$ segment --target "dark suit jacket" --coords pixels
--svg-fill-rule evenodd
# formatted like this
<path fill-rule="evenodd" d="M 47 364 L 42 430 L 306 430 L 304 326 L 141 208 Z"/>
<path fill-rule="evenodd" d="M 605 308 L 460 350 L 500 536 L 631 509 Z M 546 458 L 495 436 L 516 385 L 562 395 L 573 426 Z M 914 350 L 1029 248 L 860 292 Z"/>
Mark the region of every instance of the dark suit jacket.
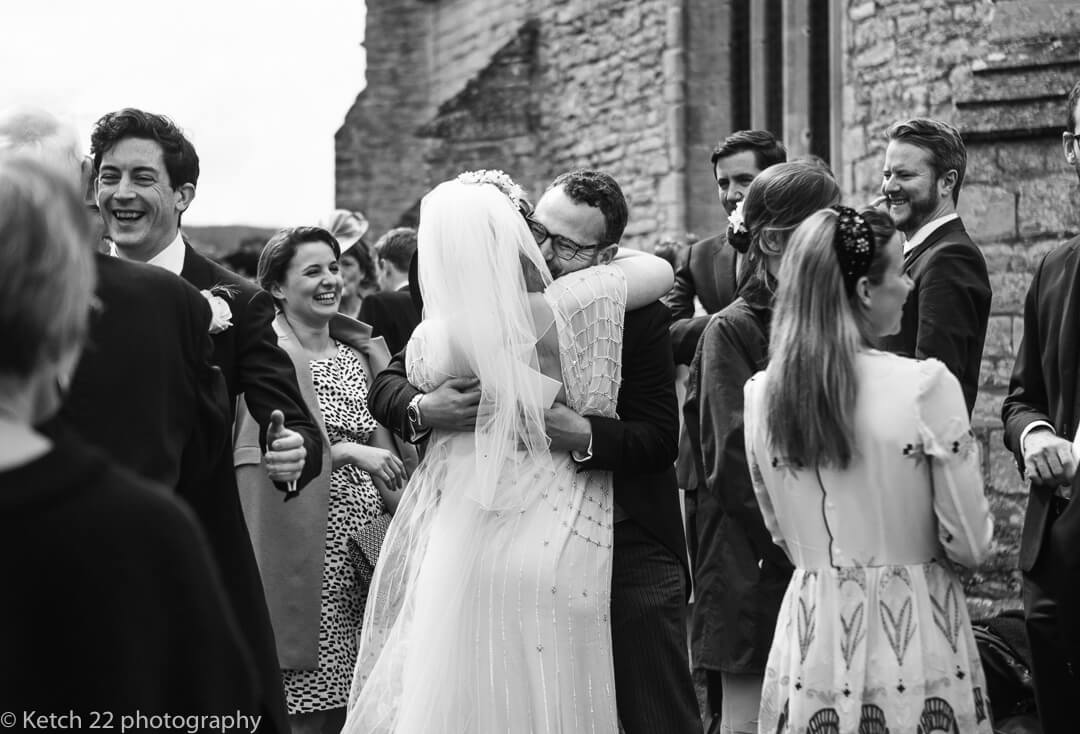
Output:
<path fill-rule="evenodd" d="M 82 438 L 139 475 L 176 490 L 183 496 L 200 491 L 213 467 L 227 449 L 231 428 L 228 401 L 221 373 L 210 362 L 213 346 L 207 331 L 211 312 L 204 298 L 188 283 L 160 268 L 98 254 L 94 256 L 99 278 L 95 294 L 99 305 L 92 315 L 87 342 L 55 425 L 74 430 Z"/>
<path fill-rule="evenodd" d="M 394 291 L 380 291 L 364 298 L 357 319 L 371 326 L 373 338 L 383 337 L 391 353 L 395 354 L 404 348 L 413 331 L 420 321 L 420 315 L 413 301 L 410 286 L 406 284 Z"/>
<path fill-rule="evenodd" d="M 1005 445 L 1014 453 L 1021 472 L 1024 466 L 1020 437 L 1027 426 L 1036 420 L 1051 423 L 1058 435 L 1068 440 L 1074 439 L 1080 411 L 1077 381 L 1080 376 L 1080 238 L 1076 238 L 1046 255 L 1036 270 L 1025 300 L 1024 329 L 1009 388 L 1002 409 Z M 1047 516 L 1055 487 L 1032 482 L 1020 548 L 1020 568 L 1029 572 L 1038 560 L 1046 538 Z M 1077 508 L 1070 506 L 1070 514 Z"/>
<path fill-rule="evenodd" d="M 689 365 L 694 355 L 700 336 L 709 320 L 707 316 L 694 317 L 694 297 L 698 297 L 707 314 L 717 313 L 735 299 L 737 290 L 736 251 L 727 244 L 726 232 L 700 241 L 690 245 L 686 263 L 676 271 L 675 284 L 671 292 L 663 300 L 672 312 L 671 335 L 676 363 Z"/>
<path fill-rule="evenodd" d="M 322 449 L 320 434 L 301 396 L 294 367 L 288 356 L 278 345 L 272 325 L 276 310 L 271 296 L 256 285 L 208 259 L 186 244 L 185 260 L 180 276 L 200 290 L 228 289 L 232 294 L 225 297 L 232 312 L 232 326 L 211 336 L 214 347 L 212 360 L 224 374 L 231 406 L 235 415 L 237 397 L 243 394 L 252 415 L 262 428 L 260 440 L 265 445 L 265 428 L 269 425 L 271 412 L 276 409 L 283 411 L 285 426 L 302 435 L 307 454 L 302 474 L 296 486 L 301 487 L 321 472 Z"/>
<path fill-rule="evenodd" d="M 1079 236 L 1046 255 L 1036 270 L 1025 300 L 1024 329 L 1010 384 L 1002 409 L 1005 445 L 1013 452 L 1022 474 L 1025 466 L 1019 438 L 1027 426 L 1036 421 L 1048 421 L 1060 437 L 1071 440 L 1075 437 L 1080 411 L 1080 391 L 1077 384 L 1080 377 L 1080 240 Z M 1072 500 L 1054 523 L 1050 522 L 1052 500 L 1056 487 L 1031 481 L 1018 564 L 1025 573 L 1031 572 L 1037 563 L 1046 570 L 1040 572 L 1044 578 L 1053 580 L 1056 585 L 1045 590 L 1044 595 L 1059 601 L 1058 618 L 1070 622 L 1061 626 L 1066 644 L 1066 653 L 1074 666 L 1080 665 L 1080 631 L 1074 623 L 1080 613 L 1080 478 L 1079 474 L 1072 483 Z"/>
<path fill-rule="evenodd" d="M 967 234 L 960 219 L 956 219 L 943 225 L 905 256 L 905 270 L 915 283 L 904 306 L 900 333 L 882 339 L 882 348 L 895 353 L 920 359 L 933 357 L 942 361 L 961 383 L 969 414 L 973 410 L 977 396 L 982 353 L 990 311 L 991 291 L 985 258 Z"/>
<path fill-rule="evenodd" d="M 0 616 L 0 710 L 38 709 L 39 713 L 76 711 L 91 728 L 91 711 L 111 711 L 119 719 L 121 712 L 211 714 L 237 710 L 257 714 L 260 688 L 240 625 L 247 623 L 234 615 L 202 532 L 186 505 L 157 485 L 125 470 L 115 459 L 83 447 L 67 432 L 48 454 L 15 469 L 0 472 L 0 573 L 6 593 Z M 92 670 L 74 662 L 85 660 Z"/>
<path fill-rule="evenodd" d="M 678 415 L 668 327 L 671 313 L 660 302 L 626 313 L 623 343 L 623 372 L 617 408 L 620 419 L 589 417 L 593 433 L 593 456 L 582 468 L 613 470 L 615 499 L 621 508 L 675 555 L 688 573 L 685 543 L 673 463 L 677 452 Z M 409 383 L 405 371 L 404 350 L 395 355 L 389 366 L 375 378 L 368 396 L 369 409 L 376 420 L 405 438 L 411 437 L 406 412 L 407 404 L 419 391 Z"/>
<path fill-rule="evenodd" d="M 263 731 L 289 731 L 270 622 L 258 571 L 236 489 L 231 458 L 232 406 L 221 371 L 211 364 L 210 309 L 205 299 L 188 283 L 157 266 L 133 263 L 97 254 L 99 310 L 91 321 L 89 342 L 73 378 L 65 405 L 51 431 L 75 430 L 89 443 L 105 450 L 112 459 L 174 489 L 192 508 L 208 539 L 226 591 L 260 678 L 265 724 Z"/>

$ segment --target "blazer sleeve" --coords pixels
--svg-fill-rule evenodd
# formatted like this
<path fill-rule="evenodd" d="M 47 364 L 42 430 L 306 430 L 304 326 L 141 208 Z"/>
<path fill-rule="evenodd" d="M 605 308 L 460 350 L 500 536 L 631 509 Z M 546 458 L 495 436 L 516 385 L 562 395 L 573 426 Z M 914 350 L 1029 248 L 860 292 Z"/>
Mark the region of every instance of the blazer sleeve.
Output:
<path fill-rule="evenodd" d="M 1047 387 L 1044 379 L 1042 346 L 1040 340 L 1045 328 L 1040 322 L 1039 304 L 1040 300 L 1040 287 L 1045 261 L 1045 257 L 1037 268 L 1025 298 L 1023 321 L 1023 333 L 1014 365 L 1008 392 L 1002 404 L 1002 419 L 1004 426 L 1004 441 L 1006 446 L 1015 456 L 1019 470 L 1023 473 L 1024 461 L 1020 439 L 1026 427 L 1035 421 L 1044 421 L 1052 425 Z"/>
<path fill-rule="evenodd" d="M 246 328 L 240 330 L 237 336 L 238 373 L 240 382 L 238 392 L 243 393 L 252 416 L 260 428 L 260 447 L 265 451 L 266 430 L 273 410 L 281 410 L 284 415 L 284 426 L 302 435 L 307 455 L 297 487 L 302 487 L 321 472 L 322 458 L 322 441 L 320 433 L 301 395 L 294 366 L 287 353 L 278 346 L 276 334 L 271 324 L 275 316 L 275 308 L 269 293 L 259 290 L 247 304 Z"/>
<path fill-rule="evenodd" d="M 675 282 L 671 291 L 661 299 L 671 312 L 672 323 L 694 316 L 694 300 L 696 289 L 690 264 L 693 245 L 691 249 L 682 266 L 675 271 Z"/>
<path fill-rule="evenodd" d="M 675 384 L 675 368 L 672 356 L 669 329 L 669 310 L 658 301 L 627 315 L 626 333 L 634 330 L 634 344 L 624 343 L 622 377 L 618 402 L 619 418 L 587 416 L 592 428 L 592 458 L 582 463 L 582 469 L 598 469 L 634 473 L 654 473 L 672 467 L 678 452 L 678 411 Z"/>
<path fill-rule="evenodd" d="M 676 364 L 690 365 L 694 358 L 700 338 L 709 322 L 710 316 L 705 315 L 696 317 L 681 319 L 672 323 L 670 331 L 673 348 L 674 360 Z"/>
<path fill-rule="evenodd" d="M 985 261 L 977 248 L 969 242 L 941 243 L 936 247 L 923 274 L 917 292 L 919 321 L 917 327 L 915 358 L 922 359 L 933 357 L 941 361 L 961 382 L 969 414 L 973 411 L 978 385 L 978 370 L 988 322 L 991 292 Z M 971 365 L 975 366 L 975 375 L 970 375 Z M 972 353 L 978 348 L 979 354 Z"/>
<path fill-rule="evenodd" d="M 407 408 L 412 399 L 422 392 L 408 382 L 405 364 L 405 350 L 403 349 L 395 354 L 385 369 L 378 373 L 373 380 L 368 393 L 368 408 L 374 418 L 381 424 L 387 427 L 404 440 L 412 440 L 411 427 L 408 421 Z"/>
<path fill-rule="evenodd" d="M 766 560 L 778 567 L 787 568 L 790 562 L 783 550 L 775 544 L 762 516 L 751 477 L 744 434 L 744 385 L 760 369 L 753 355 L 745 346 L 749 336 L 739 326 L 723 316 L 716 319 L 701 338 L 698 376 L 698 397 L 699 431 L 704 482 L 698 491 L 708 493 L 710 498 L 747 537 L 757 558 Z"/>

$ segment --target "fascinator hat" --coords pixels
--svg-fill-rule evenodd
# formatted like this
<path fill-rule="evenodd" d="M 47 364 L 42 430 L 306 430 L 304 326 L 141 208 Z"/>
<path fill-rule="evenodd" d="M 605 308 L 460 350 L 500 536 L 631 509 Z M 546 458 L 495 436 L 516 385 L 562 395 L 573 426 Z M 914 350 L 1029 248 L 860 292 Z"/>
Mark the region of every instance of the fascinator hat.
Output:
<path fill-rule="evenodd" d="M 320 220 L 319 225 L 331 233 L 338 242 L 343 253 L 353 247 L 369 229 L 370 224 L 361 212 L 342 209 L 336 209 L 328 216 Z"/>

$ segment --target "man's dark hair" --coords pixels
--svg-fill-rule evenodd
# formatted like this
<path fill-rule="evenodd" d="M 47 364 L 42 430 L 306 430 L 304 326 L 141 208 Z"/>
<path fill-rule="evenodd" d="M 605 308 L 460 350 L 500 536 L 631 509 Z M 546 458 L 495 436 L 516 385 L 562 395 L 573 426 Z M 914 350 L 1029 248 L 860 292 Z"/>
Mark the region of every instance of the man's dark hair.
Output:
<path fill-rule="evenodd" d="M 602 245 L 617 244 L 623 235 L 628 217 L 628 208 L 623 192 L 613 177 L 601 171 L 582 169 L 560 174 L 553 182 L 550 188 L 562 187 L 569 198 L 576 203 L 599 208 L 605 220 L 605 231 L 602 237 Z"/>
<path fill-rule="evenodd" d="M 714 177 L 717 161 L 721 158 L 725 158 L 746 151 L 753 151 L 758 169 L 763 170 L 773 165 L 787 161 L 787 149 L 772 133 L 762 130 L 740 130 L 730 135 L 718 143 L 712 152 L 710 160 Z"/>
<path fill-rule="evenodd" d="M 380 260 L 386 260 L 398 271 L 404 273 L 408 272 L 409 266 L 417 247 L 417 231 L 409 227 L 399 227 L 390 230 L 381 236 L 374 245 L 375 256 Z"/>
<path fill-rule="evenodd" d="M 97 121 L 91 136 L 91 150 L 95 174 L 99 171 L 103 155 L 125 139 L 136 138 L 154 141 L 161 146 L 166 170 L 170 179 L 169 183 L 174 190 L 185 184 L 196 186 L 199 174 L 199 159 L 194 147 L 177 126 L 168 117 L 132 108 L 126 108 L 119 111 L 107 113 Z"/>
<path fill-rule="evenodd" d="M 1077 126 L 1076 111 L 1077 107 L 1080 102 L 1080 80 L 1073 87 L 1068 96 L 1067 129 L 1068 133 L 1076 133 L 1076 124 Z"/>
<path fill-rule="evenodd" d="M 953 193 L 953 202 L 957 203 L 966 168 L 966 148 L 957 129 L 948 123 L 927 118 L 915 118 L 907 121 L 895 123 L 889 127 L 886 133 L 886 141 L 901 141 L 922 148 L 930 154 L 930 163 L 938 179 L 951 169 L 957 171 L 957 178 Z"/>

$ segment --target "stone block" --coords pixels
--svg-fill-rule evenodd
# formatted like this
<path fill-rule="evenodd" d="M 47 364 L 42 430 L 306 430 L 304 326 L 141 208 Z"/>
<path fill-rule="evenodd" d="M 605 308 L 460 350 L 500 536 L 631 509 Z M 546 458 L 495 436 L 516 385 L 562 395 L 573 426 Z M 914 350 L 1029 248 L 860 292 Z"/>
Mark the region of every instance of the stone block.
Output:
<path fill-rule="evenodd" d="M 996 359 L 1013 356 L 1012 345 L 1013 341 L 1012 332 L 1012 316 L 991 316 L 988 323 L 983 352 L 984 359 Z"/>
<path fill-rule="evenodd" d="M 986 478 L 989 487 L 1000 494 L 1027 497 L 1027 488 L 1020 475 L 1014 456 L 1005 446 L 1003 440 L 1003 429 L 991 429 L 988 444 L 988 473 Z"/>
<path fill-rule="evenodd" d="M 975 184 L 991 184 L 1001 181 L 1000 170 L 998 159 L 998 147 L 992 144 L 982 143 L 973 143 L 966 146 L 967 160 L 964 183 L 961 192 L 963 199 L 968 187 Z"/>
<path fill-rule="evenodd" d="M 1022 314 L 1024 299 L 1031 282 L 1031 274 L 1027 272 L 1006 271 L 1002 272 L 990 271 L 989 276 L 992 292 L 992 312 L 1000 314 Z"/>
<path fill-rule="evenodd" d="M 1069 174 L 1053 172 L 1042 177 L 1018 182 L 1019 196 L 1018 208 L 1019 230 L 1021 236 L 1030 237 L 1049 234 L 1056 234 L 1064 236 L 1066 232 L 1075 231 L 1080 227 L 1080 212 L 1074 203 L 1076 180 L 1070 180 Z"/>
<path fill-rule="evenodd" d="M 856 4 L 850 7 L 848 14 L 850 20 L 854 23 L 859 23 L 868 19 L 874 16 L 877 10 L 876 3 L 871 1 Z"/>
<path fill-rule="evenodd" d="M 866 49 L 857 53 L 855 56 L 854 64 L 858 67 L 863 68 L 871 68 L 883 65 L 891 62 L 895 59 L 897 54 L 895 41 L 890 40 L 875 42 Z"/>
<path fill-rule="evenodd" d="M 1002 427 L 1000 418 L 1003 395 L 1000 391 L 980 390 L 976 398 L 976 402 L 971 419 L 971 424 L 978 431 L 991 430 Z"/>
<path fill-rule="evenodd" d="M 1011 191 L 1001 187 L 984 184 L 973 183 L 962 187 L 958 209 L 966 228 L 975 242 L 992 241 L 1016 236 L 1016 195 Z"/>

